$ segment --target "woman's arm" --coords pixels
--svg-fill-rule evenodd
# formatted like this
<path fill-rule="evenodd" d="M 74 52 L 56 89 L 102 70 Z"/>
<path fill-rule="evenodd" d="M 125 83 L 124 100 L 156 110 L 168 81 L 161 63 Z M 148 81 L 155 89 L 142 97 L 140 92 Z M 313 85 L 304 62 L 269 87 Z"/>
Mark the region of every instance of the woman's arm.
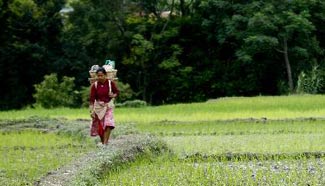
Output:
<path fill-rule="evenodd" d="M 112 84 L 112 87 L 113 97 L 117 97 L 119 94 L 119 90 L 115 82 L 112 81 L 111 86 Z"/>
<path fill-rule="evenodd" d="M 94 85 L 94 83 L 93 83 L 90 88 L 89 104 L 89 108 L 91 112 L 93 109 L 94 104 L 96 95 L 96 87 Z"/>

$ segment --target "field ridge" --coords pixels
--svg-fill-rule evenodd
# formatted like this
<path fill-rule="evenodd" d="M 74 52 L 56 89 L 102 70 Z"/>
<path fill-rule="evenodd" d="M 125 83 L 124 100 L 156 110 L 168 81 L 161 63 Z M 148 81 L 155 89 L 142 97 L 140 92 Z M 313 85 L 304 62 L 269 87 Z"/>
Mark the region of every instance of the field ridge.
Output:
<path fill-rule="evenodd" d="M 248 161 L 255 160 L 274 160 L 289 159 L 287 158 L 299 160 L 298 159 L 320 158 L 324 158 L 325 157 L 325 153 L 324 151 L 322 152 L 308 152 L 286 153 L 233 153 L 211 154 L 197 153 L 191 154 L 185 155 L 185 156 L 181 158 L 181 160 L 188 161 L 204 161 L 208 160 L 223 161 L 241 161 L 250 160 Z"/>
<path fill-rule="evenodd" d="M 97 180 L 101 179 L 101 175 L 106 172 L 128 162 L 132 161 L 146 152 L 150 151 L 151 153 L 158 154 L 162 153 L 165 150 L 167 150 L 166 146 L 158 140 L 152 136 L 144 135 L 134 135 L 128 135 L 120 136 L 115 139 L 110 140 L 109 145 L 105 146 L 98 146 L 98 149 L 70 163 L 70 164 L 60 168 L 58 170 L 48 173 L 47 175 L 36 182 L 35 185 L 40 186 L 82 185 L 91 185 L 95 184 Z"/>

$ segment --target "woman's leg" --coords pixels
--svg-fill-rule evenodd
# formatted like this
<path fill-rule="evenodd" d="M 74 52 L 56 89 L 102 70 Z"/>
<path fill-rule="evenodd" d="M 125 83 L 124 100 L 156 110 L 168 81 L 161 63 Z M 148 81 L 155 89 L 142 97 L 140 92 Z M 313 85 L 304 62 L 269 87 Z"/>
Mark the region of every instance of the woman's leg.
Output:
<path fill-rule="evenodd" d="M 108 141 L 110 137 L 111 131 L 112 129 L 110 127 L 106 127 L 104 134 L 104 140 L 103 144 L 108 144 Z"/>
<path fill-rule="evenodd" d="M 104 134 L 104 144 L 108 144 L 108 143 L 110 136 L 111 132 L 115 127 L 114 125 L 113 110 L 112 108 L 109 108 L 106 113 L 105 116 L 105 122 L 106 122 Z"/>
<path fill-rule="evenodd" d="M 100 120 L 99 122 L 98 129 L 98 134 L 100 138 L 102 144 L 104 144 L 105 136 L 105 132 L 103 128 L 103 124 Z"/>
<path fill-rule="evenodd" d="M 100 136 L 101 143 L 104 144 L 104 136 Z"/>

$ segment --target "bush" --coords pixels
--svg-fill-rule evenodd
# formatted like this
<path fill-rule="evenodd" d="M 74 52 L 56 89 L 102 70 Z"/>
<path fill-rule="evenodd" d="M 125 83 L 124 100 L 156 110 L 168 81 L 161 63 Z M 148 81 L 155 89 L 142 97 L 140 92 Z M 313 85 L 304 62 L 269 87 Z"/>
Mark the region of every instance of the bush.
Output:
<path fill-rule="evenodd" d="M 318 69 L 318 66 L 314 66 L 311 71 L 306 73 L 302 71 L 299 76 L 298 79 L 296 92 L 304 94 L 304 93 L 311 94 L 316 94 L 320 92 L 320 91 L 324 86 L 324 76 L 321 70 Z"/>
<path fill-rule="evenodd" d="M 64 107 L 70 107 L 75 106 L 75 103 L 79 96 L 77 91 L 74 91 L 74 78 L 72 77 L 68 77 L 64 76 L 61 83 L 59 83 L 57 76 L 57 74 L 53 73 L 49 75 L 45 75 L 44 80 L 44 81 L 39 84 L 34 85 L 36 92 L 33 96 L 36 100 L 36 106 L 41 106 L 45 108 Z"/>
<path fill-rule="evenodd" d="M 120 104 L 116 104 L 116 107 L 131 107 L 135 108 L 148 106 L 146 105 L 148 104 L 144 101 L 140 100 L 132 100 L 130 101 L 125 101 L 125 102 Z"/>
<path fill-rule="evenodd" d="M 118 81 L 117 84 L 118 87 L 120 91 L 120 95 L 117 98 L 117 102 L 121 102 L 121 103 L 128 100 L 132 99 L 135 93 L 134 92 L 131 88 L 129 84 L 125 84 L 122 82 Z"/>
<path fill-rule="evenodd" d="M 90 87 L 81 87 L 81 92 L 80 90 L 82 102 L 82 107 L 88 107 L 89 105 Z"/>

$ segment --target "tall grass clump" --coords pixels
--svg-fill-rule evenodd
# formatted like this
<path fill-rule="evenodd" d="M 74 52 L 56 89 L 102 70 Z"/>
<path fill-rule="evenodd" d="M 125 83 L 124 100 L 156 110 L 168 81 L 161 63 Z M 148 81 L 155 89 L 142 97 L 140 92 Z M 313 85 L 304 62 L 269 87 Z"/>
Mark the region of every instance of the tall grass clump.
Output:
<path fill-rule="evenodd" d="M 324 78 L 324 71 L 323 71 L 318 68 L 320 67 L 316 65 L 314 66 L 313 66 L 311 71 L 306 73 L 302 71 L 299 75 L 297 85 L 296 92 L 302 94 L 315 94 L 320 93 L 323 88 L 324 90 L 324 83 L 325 85 Z"/>

